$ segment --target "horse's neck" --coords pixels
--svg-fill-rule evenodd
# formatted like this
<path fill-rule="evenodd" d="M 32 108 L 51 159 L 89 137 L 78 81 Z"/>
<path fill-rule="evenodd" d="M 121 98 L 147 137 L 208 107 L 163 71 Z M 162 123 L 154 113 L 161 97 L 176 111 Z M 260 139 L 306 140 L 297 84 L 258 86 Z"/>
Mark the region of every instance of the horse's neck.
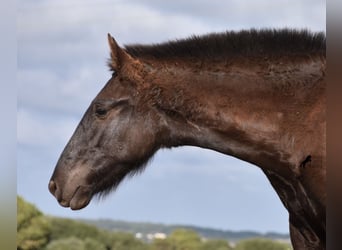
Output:
<path fill-rule="evenodd" d="M 265 67 L 230 67 L 228 71 L 223 67 L 205 71 L 192 68 L 176 66 L 172 67 L 161 67 L 148 81 L 153 83 L 151 99 L 154 106 L 159 110 L 161 123 L 167 132 L 162 146 L 170 147 L 174 146 L 189 145 L 212 149 L 254 164 L 262 168 L 290 214 L 291 233 L 295 234 L 303 240 L 303 246 L 297 246 L 298 249 L 323 249 L 322 245 L 325 241 L 325 106 L 324 62 L 318 59 L 310 62 L 303 62 L 296 65 L 287 64 Z"/>
<path fill-rule="evenodd" d="M 240 67 L 226 71 L 199 71 L 186 68 L 169 67 L 157 77 L 158 95 L 156 99 L 157 107 L 166 114 L 165 119 L 170 131 L 169 146 L 190 145 L 212 149 L 255 164 L 263 168 L 279 172 L 283 171 L 292 172 L 308 154 L 312 154 L 311 149 L 301 150 L 297 137 L 300 131 L 291 133 L 292 128 L 297 128 L 298 124 L 304 123 L 297 120 L 306 120 L 306 113 L 310 112 L 315 102 L 317 95 L 313 88 L 309 90 L 300 85 L 310 80 L 304 76 L 297 70 L 297 75 L 292 73 L 275 74 L 276 70 L 272 71 L 257 72 L 258 67 L 247 70 Z M 311 80 L 318 81 L 320 72 L 316 74 Z M 295 81 L 297 90 L 288 82 Z M 298 79 L 291 79 L 293 74 Z M 300 103 L 306 103 L 302 108 Z M 285 80 L 278 77 L 285 77 Z"/>

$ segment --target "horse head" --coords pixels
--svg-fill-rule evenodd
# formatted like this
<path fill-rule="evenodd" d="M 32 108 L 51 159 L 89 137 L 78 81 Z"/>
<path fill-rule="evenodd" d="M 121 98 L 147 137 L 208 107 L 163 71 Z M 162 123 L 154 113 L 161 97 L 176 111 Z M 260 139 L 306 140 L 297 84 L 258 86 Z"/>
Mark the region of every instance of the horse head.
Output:
<path fill-rule="evenodd" d="M 146 88 L 147 84 L 143 82 L 142 77 L 144 70 L 140 62 L 132 58 L 124 49 L 120 48 L 114 39 L 108 33 L 108 40 L 111 52 L 109 65 L 114 74 L 90 105 L 60 157 L 49 183 L 49 189 L 61 205 L 73 209 L 80 209 L 86 206 L 95 194 L 105 194 L 115 187 L 128 175 L 133 175 L 141 170 L 148 160 L 160 146 L 163 126 L 157 124 L 160 120 L 157 113 L 148 108 L 148 97 L 142 95 L 142 89 Z"/>

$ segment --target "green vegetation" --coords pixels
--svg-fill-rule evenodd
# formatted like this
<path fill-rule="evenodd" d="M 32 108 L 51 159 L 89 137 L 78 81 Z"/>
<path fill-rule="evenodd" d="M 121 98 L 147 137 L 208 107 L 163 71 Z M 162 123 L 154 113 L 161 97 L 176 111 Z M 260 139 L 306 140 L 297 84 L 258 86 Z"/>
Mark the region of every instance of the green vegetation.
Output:
<path fill-rule="evenodd" d="M 177 229 L 170 234 L 166 239 L 157 239 L 152 242 L 150 246 L 150 250 L 231 250 L 234 249 L 230 247 L 228 241 L 224 240 L 204 240 L 194 231 L 189 230 L 185 229 Z"/>
<path fill-rule="evenodd" d="M 201 248 L 202 242 L 200 237 L 196 232 L 184 229 L 178 229 L 173 232 L 165 239 L 153 240 L 155 241 L 151 244 L 151 248 L 154 250 L 165 250 L 163 249 L 170 250 L 197 250 Z"/>
<path fill-rule="evenodd" d="M 136 238 L 133 233 L 101 229 L 93 225 L 78 221 L 69 219 L 46 216 L 33 205 L 28 203 L 18 196 L 17 199 L 17 250 L 249 250 L 251 249 L 256 250 L 260 249 L 267 250 L 279 250 L 292 249 L 289 245 L 277 242 L 267 239 L 253 239 L 240 241 L 234 249 L 226 239 L 204 239 L 202 233 L 188 228 L 183 229 L 179 229 L 174 228 L 171 232 L 166 234 L 160 233 L 158 237 L 152 234 L 147 241 Z M 161 232 L 159 231 L 149 231 L 152 232 Z"/>
<path fill-rule="evenodd" d="M 128 233 L 120 232 L 115 232 L 117 233 L 113 233 L 111 237 L 112 241 L 111 248 L 109 249 L 116 250 L 147 250 L 149 249 L 147 244 L 135 238 L 132 234 Z"/>
<path fill-rule="evenodd" d="M 289 240 L 289 234 L 271 233 L 262 234 L 257 232 L 251 231 L 235 231 L 214 229 L 195 226 L 173 225 L 168 225 L 153 223 L 139 223 L 106 219 L 90 220 L 83 219 L 78 221 L 84 222 L 91 225 L 94 225 L 99 228 L 111 231 L 119 231 L 135 233 L 141 233 L 145 236 L 151 232 L 159 232 L 164 234 L 169 235 L 174 231 L 181 228 L 197 232 L 201 237 L 209 239 L 224 239 L 230 241 L 235 242 L 246 239 L 255 238 L 264 238 L 273 240 L 275 239 L 287 241 Z"/>
<path fill-rule="evenodd" d="M 244 240 L 240 242 L 236 245 L 235 250 L 288 250 L 292 248 L 287 244 L 282 243 L 278 242 L 274 242 L 269 240 L 263 239 L 251 239 L 247 240 Z"/>
<path fill-rule="evenodd" d="M 229 245 L 227 241 L 223 240 L 217 240 L 213 239 L 215 240 L 211 240 L 203 242 L 201 247 L 200 250 L 206 250 L 210 249 L 221 250 L 232 250 L 233 248 Z"/>
<path fill-rule="evenodd" d="M 24 201 L 22 198 L 18 197 L 17 200 L 17 250 L 30 250 L 41 249 L 48 243 L 50 235 L 51 226 L 50 222 L 35 206 Z"/>

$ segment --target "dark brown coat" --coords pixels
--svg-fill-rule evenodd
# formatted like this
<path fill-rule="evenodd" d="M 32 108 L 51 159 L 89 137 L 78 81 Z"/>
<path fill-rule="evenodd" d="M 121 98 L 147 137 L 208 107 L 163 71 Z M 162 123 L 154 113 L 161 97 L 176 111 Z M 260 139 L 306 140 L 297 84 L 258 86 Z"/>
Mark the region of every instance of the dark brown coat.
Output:
<path fill-rule="evenodd" d="M 141 171 L 149 159 L 158 149 L 189 145 L 212 149 L 254 164 L 262 169 L 289 213 L 291 239 L 295 249 L 325 249 L 326 185 L 326 81 L 325 34 L 284 29 L 286 30 L 254 30 L 216 34 L 148 46 L 137 45 L 120 48 L 112 37 L 108 36 L 111 53 L 110 67 L 113 71 L 113 76 L 91 104 L 62 154 L 49 184 L 49 189 L 62 206 L 80 209 L 86 206 L 95 194 L 103 194 L 118 186 L 124 177 Z"/>

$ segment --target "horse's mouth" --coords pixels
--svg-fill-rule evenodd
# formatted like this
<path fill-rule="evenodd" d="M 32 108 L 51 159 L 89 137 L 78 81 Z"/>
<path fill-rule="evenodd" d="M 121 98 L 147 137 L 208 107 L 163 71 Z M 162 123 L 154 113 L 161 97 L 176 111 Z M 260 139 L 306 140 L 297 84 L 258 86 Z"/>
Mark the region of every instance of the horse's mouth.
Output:
<path fill-rule="evenodd" d="M 78 210 L 83 208 L 87 206 L 91 200 L 92 196 L 89 187 L 79 186 L 76 190 L 70 201 L 69 206 L 72 210 Z"/>
<path fill-rule="evenodd" d="M 64 207 L 69 207 L 73 210 L 79 210 L 87 206 L 91 200 L 92 198 L 91 186 L 77 186 L 75 190 L 72 195 L 67 195 L 71 193 L 70 192 L 66 192 L 62 193 L 62 190 L 55 188 L 55 185 L 53 181 L 50 181 L 49 185 L 49 189 L 51 193 L 55 196 L 59 204 Z"/>

